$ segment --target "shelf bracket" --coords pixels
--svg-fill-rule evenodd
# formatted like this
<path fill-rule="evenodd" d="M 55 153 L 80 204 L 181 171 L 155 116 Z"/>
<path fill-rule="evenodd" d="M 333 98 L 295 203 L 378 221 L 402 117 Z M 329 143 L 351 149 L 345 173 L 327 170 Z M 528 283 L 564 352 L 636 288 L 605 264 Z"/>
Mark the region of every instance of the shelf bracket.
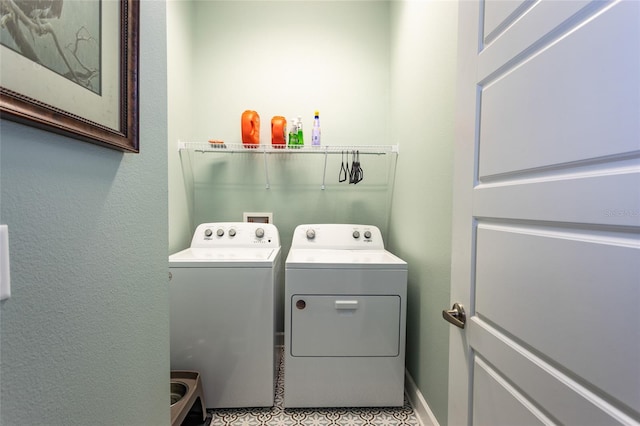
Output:
<path fill-rule="evenodd" d="M 265 187 L 266 189 L 270 189 L 270 184 L 269 175 L 267 158 L 267 154 L 266 149 L 263 148 L 263 153 L 265 172 L 266 185 Z"/>
<path fill-rule="evenodd" d="M 328 149 L 329 148 L 325 147 L 324 158 L 324 162 L 323 177 L 322 181 L 321 190 L 325 190 L 325 186 L 326 170 L 327 165 Z"/>

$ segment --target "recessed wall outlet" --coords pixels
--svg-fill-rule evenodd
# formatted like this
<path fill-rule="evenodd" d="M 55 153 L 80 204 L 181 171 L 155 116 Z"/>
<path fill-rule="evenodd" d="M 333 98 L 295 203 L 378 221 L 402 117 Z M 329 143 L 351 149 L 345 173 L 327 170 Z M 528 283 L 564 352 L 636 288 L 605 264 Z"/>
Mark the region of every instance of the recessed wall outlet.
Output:
<path fill-rule="evenodd" d="M 243 212 L 243 222 L 260 223 L 266 223 L 273 224 L 273 212 Z"/>

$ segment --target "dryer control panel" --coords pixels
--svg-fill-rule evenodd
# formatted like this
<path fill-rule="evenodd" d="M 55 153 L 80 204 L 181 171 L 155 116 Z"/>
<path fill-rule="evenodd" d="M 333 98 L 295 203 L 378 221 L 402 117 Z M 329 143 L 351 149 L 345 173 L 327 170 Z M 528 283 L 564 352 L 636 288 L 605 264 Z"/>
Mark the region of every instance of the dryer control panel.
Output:
<path fill-rule="evenodd" d="M 384 250 L 384 244 L 380 230 L 376 226 L 368 225 L 338 224 L 304 224 L 298 226 L 294 231 L 291 248 L 304 249 L 365 250 Z"/>
<path fill-rule="evenodd" d="M 196 229 L 192 239 L 191 248 L 256 247 L 280 247 L 279 233 L 275 225 L 262 223 L 234 222 L 218 222 L 214 223 L 204 223 L 199 225 Z"/>

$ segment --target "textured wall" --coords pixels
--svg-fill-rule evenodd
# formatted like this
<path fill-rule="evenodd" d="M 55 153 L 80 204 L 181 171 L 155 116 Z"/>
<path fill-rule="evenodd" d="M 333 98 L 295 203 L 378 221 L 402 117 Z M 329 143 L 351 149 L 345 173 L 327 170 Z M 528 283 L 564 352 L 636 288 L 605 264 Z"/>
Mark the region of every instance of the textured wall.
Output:
<path fill-rule="evenodd" d="M 320 156 L 271 156 L 268 163 L 272 190 L 265 191 L 264 159 L 256 156 L 230 155 L 177 155 L 176 140 L 201 141 L 219 137 L 229 143 L 240 143 L 240 116 L 245 109 L 255 109 L 261 114 L 261 143 L 270 143 L 270 120 L 273 115 L 285 115 L 289 120 L 300 114 L 303 118 L 308 143 L 310 139 L 314 109 L 320 109 L 324 145 L 392 144 L 389 138 L 389 93 L 388 2 L 211 1 L 207 2 L 170 2 L 169 67 L 170 248 L 172 252 L 187 246 L 195 226 L 204 221 L 242 220 L 242 211 L 272 211 L 284 242 L 289 240 L 296 225 L 305 221 L 366 221 L 386 227 L 387 187 L 381 187 L 387 180 L 388 163 L 362 157 L 365 179 L 359 186 L 344 184 L 321 193 L 324 159 Z M 329 157 L 326 183 L 337 184 L 341 160 L 339 155 Z"/>
<path fill-rule="evenodd" d="M 452 170 L 454 129 L 453 122 L 456 64 L 457 22 L 457 3 L 452 1 L 392 1 L 391 18 L 391 82 L 393 126 L 399 139 L 403 141 L 401 154 L 398 159 L 398 169 L 392 209 L 389 247 L 409 263 L 407 338 L 407 367 L 441 425 L 447 424 L 448 352 L 448 324 L 441 319 L 441 311 L 449 305 L 452 194 Z"/>
<path fill-rule="evenodd" d="M 193 103 L 194 111 L 193 137 L 203 140 L 213 137 L 240 143 L 240 116 L 245 109 L 255 109 L 262 118 L 261 141 L 270 143 L 270 119 L 276 115 L 283 115 L 289 120 L 299 115 L 303 118 L 308 142 L 312 126 L 314 109 L 320 111 L 324 144 L 334 145 L 387 143 L 389 127 L 389 37 L 388 2 L 372 1 L 200 1 L 194 2 L 193 49 L 194 66 L 192 76 L 195 83 Z"/>
<path fill-rule="evenodd" d="M 265 190 L 266 175 L 263 156 L 249 154 L 226 154 L 176 153 L 176 139 L 198 141 L 219 138 L 231 143 L 240 143 L 240 116 L 245 109 L 255 109 L 261 114 L 261 142 L 270 144 L 270 121 L 272 116 L 283 114 L 288 120 L 300 114 L 303 118 L 306 137 L 309 144 L 314 110 L 320 109 L 323 144 L 338 145 L 389 144 L 398 142 L 389 138 L 389 3 L 376 1 L 304 2 L 278 1 L 169 2 L 170 18 L 169 45 L 170 141 L 170 248 L 172 252 L 188 246 L 195 224 L 211 221 L 242 221 L 242 212 L 271 211 L 279 231 L 285 257 L 296 225 L 309 222 L 365 223 L 379 226 L 386 235 L 390 189 L 389 169 L 396 156 L 361 156 L 365 179 L 357 185 L 338 184 L 341 155 L 330 155 L 327 162 L 325 191 L 320 189 L 324 172 L 324 155 L 270 155 L 267 164 L 272 189 Z M 283 300 L 278 301 L 278 329 L 283 330 Z"/>
<path fill-rule="evenodd" d="M 188 245 L 193 226 L 203 221 L 241 220 L 242 211 L 273 211 L 286 255 L 294 226 L 302 222 L 371 222 L 384 228 L 387 246 L 409 262 L 409 302 L 407 367 L 442 425 L 447 421 L 448 328 L 439 313 L 449 302 L 452 153 L 453 149 L 453 109 L 457 28 L 457 1 L 377 1 L 245 2 L 171 2 L 168 9 L 176 11 L 175 29 L 189 32 L 188 36 L 169 31 L 170 59 L 189 61 L 193 65 L 170 64 L 170 93 L 177 102 L 170 102 L 170 128 L 178 129 L 169 139 L 170 171 L 170 222 L 178 231 L 169 233 L 172 252 Z M 268 163 L 272 188 L 266 191 L 262 157 L 237 155 L 176 154 L 175 139 L 203 141 L 215 137 L 238 143 L 241 111 L 255 108 L 262 116 L 262 140 L 269 142 L 269 120 L 274 114 L 304 115 L 307 133 L 310 129 L 310 112 L 320 108 L 324 144 L 400 144 L 389 230 L 386 225 L 390 194 L 384 182 L 389 169 L 387 160 L 365 157 L 365 182 L 356 186 L 336 184 L 341 159 L 331 156 L 326 176 L 333 186 L 322 192 L 318 189 L 322 174 L 322 158 L 271 156 Z"/>
<path fill-rule="evenodd" d="M 140 126 L 141 154 L 125 154 L 2 120 L 0 132 L 0 221 L 9 225 L 11 261 L 12 297 L 1 304 L 0 424 L 8 426 L 33 424 L 60 425 L 167 425 L 169 417 L 169 388 L 167 239 L 166 20 L 165 2 L 143 1 L 141 5 Z"/>
<path fill-rule="evenodd" d="M 168 100 L 168 174 L 169 189 L 168 193 L 169 207 L 169 255 L 187 247 L 190 243 L 195 226 L 193 222 L 193 199 L 192 180 L 184 180 L 181 159 L 177 147 L 177 140 L 190 140 L 193 129 L 192 117 L 193 109 L 193 88 L 199 85 L 192 79 L 193 63 L 193 34 L 192 29 L 193 3 L 189 1 L 168 1 L 167 6 L 167 56 Z"/>

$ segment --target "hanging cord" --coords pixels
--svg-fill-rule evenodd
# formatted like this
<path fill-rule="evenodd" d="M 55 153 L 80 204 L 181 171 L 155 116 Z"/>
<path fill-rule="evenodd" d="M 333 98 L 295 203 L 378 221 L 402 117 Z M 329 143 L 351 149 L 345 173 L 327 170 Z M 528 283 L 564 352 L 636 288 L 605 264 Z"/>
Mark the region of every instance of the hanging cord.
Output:
<path fill-rule="evenodd" d="M 357 151 L 357 166 L 356 181 L 353 183 L 357 183 L 356 184 L 363 180 L 363 169 L 362 169 L 359 157 L 359 151 Z"/>
<path fill-rule="evenodd" d="M 357 169 L 356 158 L 356 154 L 355 150 L 351 152 L 352 156 L 352 160 L 351 171 L 349 177 L 349 183 L 354 185 L 356 176 Z"/>
<path fill-rule="evenodd" d="M 344 182 L 347 180 L 347 176 L 349 176 L 348 157 L 348 151 L 347 154 L 347 161 L 345 164 L 345 160 L 344 156 L 346 152 L 342 151 L 342 159 L 341 168 L 339 174 L 339 182 Z"/>
<path fill-rule="evenodd" d="M 363 175 L 363 170 L 362 170 L 359 158 L 359 151 L 353 151 L 352 154 L 353 161 L 352 166 L 350 177 L 350 183 L 356 184 L 363 180 Z"/>

